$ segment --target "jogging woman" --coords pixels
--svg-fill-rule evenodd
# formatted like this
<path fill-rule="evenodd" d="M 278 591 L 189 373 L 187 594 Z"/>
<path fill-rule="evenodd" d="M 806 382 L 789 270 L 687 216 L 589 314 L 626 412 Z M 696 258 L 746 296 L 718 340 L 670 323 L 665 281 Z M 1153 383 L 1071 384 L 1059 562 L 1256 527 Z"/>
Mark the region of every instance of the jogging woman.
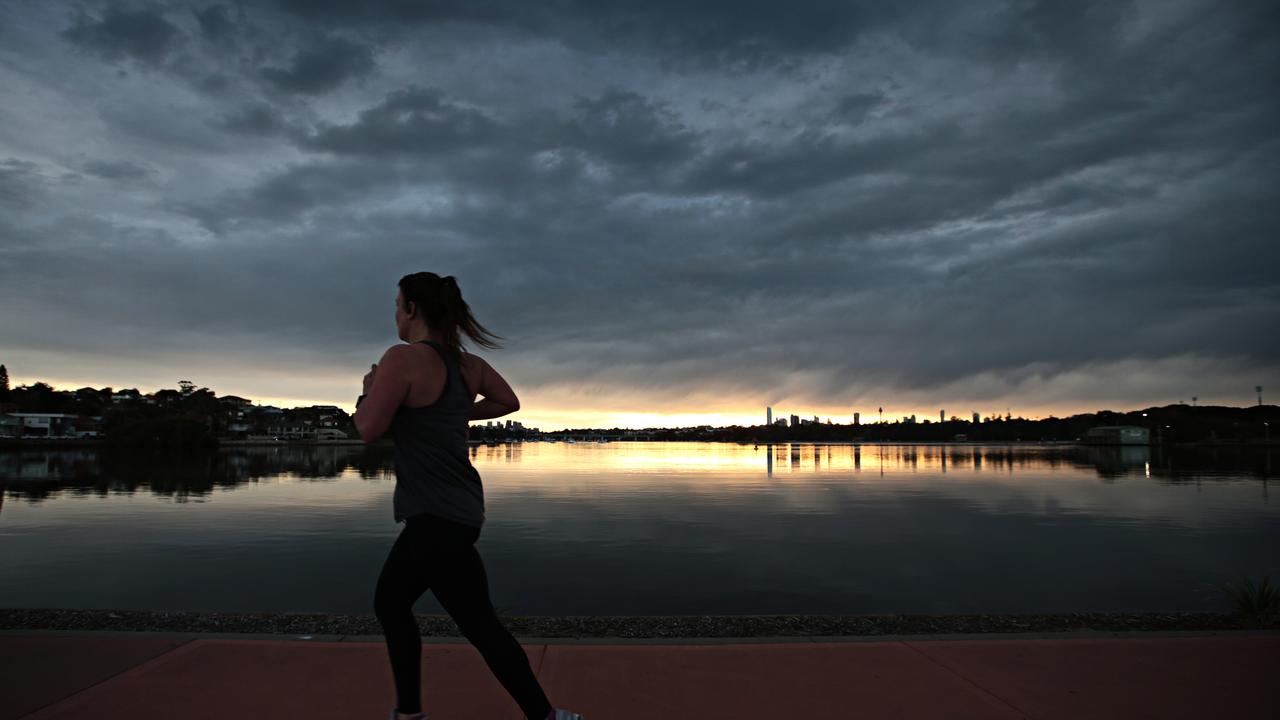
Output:
<path fill-rule="evenodd" d="M 461 349 L 459 330 L 484 347 L 497 348 L 492 335 L 474 319 L 454 277 L 422 271 L 400 278 L 394 318 L 402 344 L 391 346 L 366 376 L 353 420 L 364 442 L 372 442 L 389 431 L 395 443 L 396 485 L 393 498 L 394 521 L 405 523 L 384 564 L 375 590 L 374 610 L 383 629 L 397 695 L 397 707 L 391 711 L 391 720 L 425 718 L 420 705 L 421 638 L 412 606 L 429 588 L 529 720 L 582 720 L 578 714 L 552 707 L 531 669 L 525 651 L 501 623 L 491 603 L 485 569 L 475 546 L 484 522 L 482 479 L 467 457 L 467 421 L 500 417 L 518 410 L 519 400 L 503 377 L 484 360 Z"/>

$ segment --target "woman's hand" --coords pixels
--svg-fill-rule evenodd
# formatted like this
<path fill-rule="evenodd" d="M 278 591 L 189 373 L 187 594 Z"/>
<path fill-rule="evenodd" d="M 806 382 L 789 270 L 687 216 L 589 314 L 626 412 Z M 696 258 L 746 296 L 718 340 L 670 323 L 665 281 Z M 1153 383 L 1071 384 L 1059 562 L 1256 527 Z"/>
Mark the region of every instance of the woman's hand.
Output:
<path fill-rule="evenodd" d="M 363 394 L 368 394 L 374 382 L 375 375 L 377 368 L 377 363 L 372 363 L 372 369 L 363 377 Z"/>

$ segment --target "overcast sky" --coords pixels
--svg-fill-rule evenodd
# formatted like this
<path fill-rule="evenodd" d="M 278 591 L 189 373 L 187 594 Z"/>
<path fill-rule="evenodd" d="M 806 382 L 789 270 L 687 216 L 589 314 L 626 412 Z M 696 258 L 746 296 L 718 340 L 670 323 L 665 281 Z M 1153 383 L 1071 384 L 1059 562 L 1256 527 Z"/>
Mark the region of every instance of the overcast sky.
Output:
<path fill-rule="evenodd" d="M 537 427 L 762 423 L 764 410 L 827 418 L 953 414 L 1044 415 L 1175 403 L 1252 405 L 1256 384 L 1280 393 L 1280 102 L 1280 4 L 1269 1 L 941 2 L 574 1 L 69 3 L 8 1 L 0 8 L 0 354 L 13 382 L 174 389 L 179 380 L 281 406 L 323 403 L 351 408 L 365 371 L 396 338 L 392 306 L 400 276 L 425 270 L 454 275 L 480 321 L 507 340 L 504 350 L 471 347 L 503 372 L 523 401 L 516 419 Z"/>

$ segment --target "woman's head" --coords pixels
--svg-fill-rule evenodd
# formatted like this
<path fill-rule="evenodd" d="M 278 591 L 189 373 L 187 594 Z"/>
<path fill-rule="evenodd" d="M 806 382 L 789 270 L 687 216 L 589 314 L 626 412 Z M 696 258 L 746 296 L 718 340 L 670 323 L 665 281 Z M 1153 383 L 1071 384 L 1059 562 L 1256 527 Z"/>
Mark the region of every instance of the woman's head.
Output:
<path fill-rule="evenodd" d="M 400 340 L 409 341 L 413 328 L 420 325 L 456 354 L 462 353 L 460 332 L 464 332 L 477 344 L 491 348 L 501 347 L 492 339 L 501 337 L 491 333 L 473 318 L 469 305 L 463 300 L 455 276 L 442 277 L 433 272 L 420 272 L 404 276 L 398 283 L 399 289 L 396 300 L 396 322 Z"/>

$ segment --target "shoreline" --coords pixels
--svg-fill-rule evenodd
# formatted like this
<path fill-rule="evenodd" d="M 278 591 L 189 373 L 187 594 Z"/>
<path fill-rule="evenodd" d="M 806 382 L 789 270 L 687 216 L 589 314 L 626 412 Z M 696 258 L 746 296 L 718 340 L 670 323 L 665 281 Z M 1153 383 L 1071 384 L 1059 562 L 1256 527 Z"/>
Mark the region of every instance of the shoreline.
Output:
<path fill-rule="evenodd" d="M 1264 621 L 1226 613 L 1150 612 L 1136 613 L 920 614 L 821 615 L 745 615 L 605 616 L 585 615 L 539 616 L 499 615 L 505 628 L 514 635 L 553 638 L 670 638 L 851 636 L 1077 632 L 1267 630 L 1280 630 L 1280 617 Z M 0 630 L 110 631 L 340 635 L 382 635 L 382 627 L 373 615 L 348 615 L 324 613 L 255 613 L 89 609 L 0 608 Z M 416 613 L 421 635 L 428 637 L 459 637 L 461 633 L 448 615 Z"/>
<path fill-rule="evenodd" d="M 1085 443 L 1075 440 L 969 440 L 959 441 L 937 440 L 758 440 L 691 439 L 639 440 L 628 438 L 603 440 L 603 442 L 724 443 L 743 445 L 886 445 L 918 446 L 923 445 L 956 446 L 1076 446 L 1096 448 L 1217 448 L 1266 449 L 1280 447 L 1280 439 L 1273 441 L 1199 441 L 1172 443 L 1123 444 L 1119 443 Z M 390 439 L 380 439 L 372 443 L 353 439 L 330 440 L 259 441 L 219 440 L 216 449 L 238 447 L 381 446 L 394 447 Z M 103 438 L 14 438 L 2 437 L 0 441 L 0 449 L 60 447 L 97 447 L 104 443 Z M 567 439 L 545 438 L 512 438 L 503 440 L 468 440 L 468 446 L 547 442 L 562 443 Z M 574 440 L 580 444 L 592 444 L 601 441 L 593 440 Z"/>

